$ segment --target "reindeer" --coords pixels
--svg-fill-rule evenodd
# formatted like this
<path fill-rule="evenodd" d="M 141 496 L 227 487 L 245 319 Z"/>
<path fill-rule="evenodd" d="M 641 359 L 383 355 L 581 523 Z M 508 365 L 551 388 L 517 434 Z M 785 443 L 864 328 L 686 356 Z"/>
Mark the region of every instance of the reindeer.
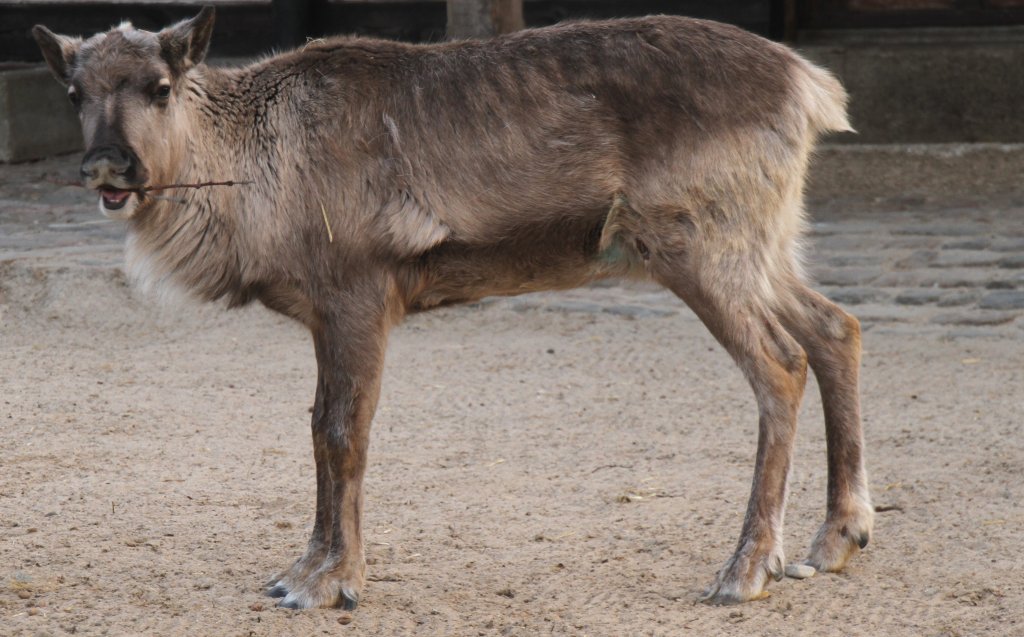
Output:
<path fill-rule="evenodd" d="M 496 295 L 571 288 L 604 277 L 642 278 L 666 286 L 691 308 L 737 363 L 757 396 L 759 431 L 752 489 L 737 547 L 702 598 L 714 604 L 762 598 L 769 579 L 784 573 L 782 526 L 797 418 L 809 363 L 820 383 L 827 436 L 827 512 L 805 562 L 819 571 L 838 571 L 868 540 L 874 519 L 863 461 L 858 382 L 859 321 L 807 286 L 799 258 L 804 224 L 802 189 L 813 144 L 824 132 L 849 130 L 845 92 L 833 77 L 787 48 L 728 25 L 676 17 L 569 23 L 478 41 L 417 45 L 360 38 L 331 38 L 236 69 L 205 66 L 215 13 L 207 6 L 193 18 L 152 33 L 125 24 L 86 39 L 56 35 L 40 25 L 32 30 L 45 58 L 79 113 L 87 149 L 80 167 L 85 186 L 98 192 L 100 210 L 127 223 L 126 269 L 142 287 L 182 286 L 201 299 L 241 306 L 254 300 L 307 326 L 312 335 L 318 370 L 312 429 L 317 488 L 315 522 L 305 553 L 269 583 L 267 592 L 286 608 L 356 607 L 365 583 L 362 482 L 388 332 L 407 314 Z M 231 186 L 185 188 L 214 179 L 242 182 Z"/>

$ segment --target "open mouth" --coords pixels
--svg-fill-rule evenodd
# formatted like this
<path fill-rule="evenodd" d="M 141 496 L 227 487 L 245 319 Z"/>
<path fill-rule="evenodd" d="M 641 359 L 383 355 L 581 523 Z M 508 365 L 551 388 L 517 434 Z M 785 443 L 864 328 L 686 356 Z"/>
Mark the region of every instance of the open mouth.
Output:
<path fill-rule="evenodd" d="M 133 191 L 106 187 L 99 189 L 102 205 L 107 210 L 118 210 L 124 207 Z"/>
<path fill-rule="evenodd" d="M 138 208 L 143 202 L 145 198 L 142 188 L 134 189 L 120 188 L 107 183 L 96 188 L 99 195 L 99 208 L 101 213 L 108 218 L 125 220 L 134 216 Z"/>

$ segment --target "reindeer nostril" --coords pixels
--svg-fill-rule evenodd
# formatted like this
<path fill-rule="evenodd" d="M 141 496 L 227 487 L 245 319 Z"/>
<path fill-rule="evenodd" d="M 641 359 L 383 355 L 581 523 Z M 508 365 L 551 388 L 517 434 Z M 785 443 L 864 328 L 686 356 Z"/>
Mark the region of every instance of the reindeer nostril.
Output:
<path fill-rule="evenodd" d="M 134 184 L 138 175 L 137 159 L 131 151 L 116 145 L 107 145 L 93 148 L 84 157 L 80 170 L 83 180 L 98 183 L 106 183 L 124 187 L 128 184 Z"/>

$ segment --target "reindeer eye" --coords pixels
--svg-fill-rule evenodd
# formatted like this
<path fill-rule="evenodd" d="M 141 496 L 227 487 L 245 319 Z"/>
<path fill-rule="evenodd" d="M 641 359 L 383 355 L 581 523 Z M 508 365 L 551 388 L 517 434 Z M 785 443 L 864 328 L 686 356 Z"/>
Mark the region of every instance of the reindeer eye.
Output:
<path fill-rule="evenodd" d="M 68 98 L 71 103 L 76 109 L 79 108 L 81 100 L 79 93 L 72 87 L 68 91 Z"/>
<path fill-rule="evenodd" d="M 169 83 L 164 83 L 167 81 L 163 81 L 157 85 L 153 93 L 155 98 L 159 100 L 166 100 L 170 95 L 171 91 L 171 87 Z"/>

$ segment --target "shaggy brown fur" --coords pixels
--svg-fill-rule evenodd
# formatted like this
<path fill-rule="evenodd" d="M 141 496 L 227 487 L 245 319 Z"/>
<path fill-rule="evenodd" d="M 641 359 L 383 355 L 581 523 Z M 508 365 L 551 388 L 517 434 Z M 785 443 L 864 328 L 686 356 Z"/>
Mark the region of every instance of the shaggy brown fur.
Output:
<path fill-rule="evenodd" d="M 82 177 L 100 192 L 103 212 L 126 219 L 129 233 L 128 268 L 144 286 L 180 285 L 202 298 L 237 305 L 256 300 L 305 324 L 312 332 L 320 372 L 312 424 L 318 485 L 315 527 L 304 555 L 270 584 L 287 607 L 355 606 L 366 578 L 361 529 L 362 481 L 388 331 L 407 313 L 492 295 L 571 287 L 607 276 L 646 277 L 662 283 L 688 304 L 735 359 L 753 387 L 759 407 L 760 429 L 753 487 L 738 547 L 705 595 L 715 603 L 758 599 L 769 578 L 783 575 L 782 522 L 797 414 L 809 364 L 818 376 L 827 419 L 829 475 L 827 517 L 810 550 L 809 565 L 837 571 L 867 539 L 873 522 L 863 463 L 858 397 L 859 333 L 858 321 L 804 285 L 798 259 L 803 220 L 801 193 L 811 146 L 821 132 L 847 129 L 844 91 L 831 76 L 780 45 L 723 24 L 673 17 L 567 24 L 497 38 L 423 46 L 355 38 L 330 39 L 238 69 L 213 69 L 202 64 L 212 30 L 213 10 L 205 8 L 197 17 L 154 34 L 125 25 L 83 41 L 34 30 L 46 58 L 79 107 L 87 144 Z M 153 197 L 147 186 L 212 180 L 250 180 L 248 186 L 170 191 L 171 199 Z"/>

